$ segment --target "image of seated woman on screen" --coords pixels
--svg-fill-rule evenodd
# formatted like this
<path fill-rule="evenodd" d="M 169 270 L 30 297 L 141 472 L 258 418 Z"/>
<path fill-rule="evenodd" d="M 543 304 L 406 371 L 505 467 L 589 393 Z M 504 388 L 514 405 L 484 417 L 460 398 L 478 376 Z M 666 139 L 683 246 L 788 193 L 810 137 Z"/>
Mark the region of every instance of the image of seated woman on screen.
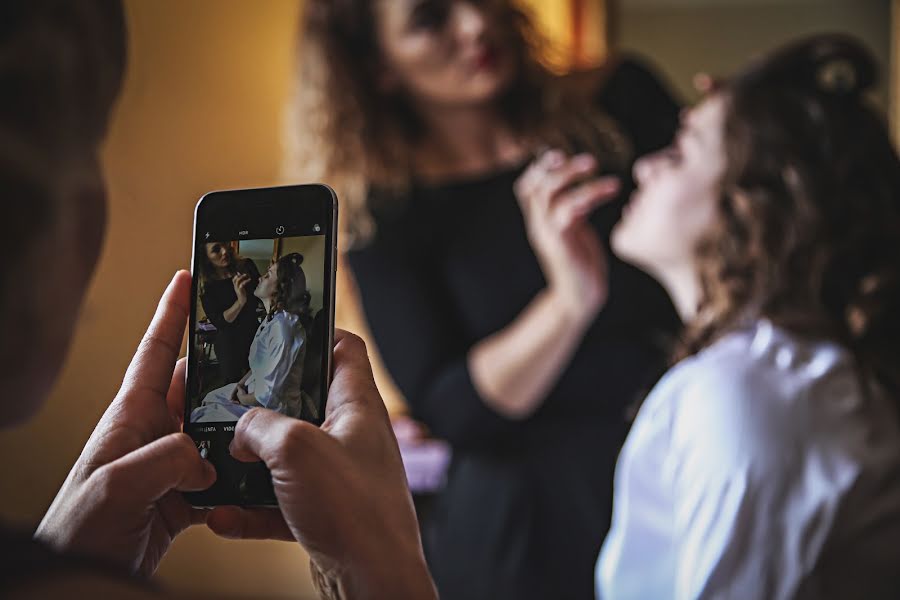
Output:
<path fill-rule="evenodd" d="M 299 418 L 304 408 L 312 418 L 317 418 L 317 409 L 312 401 L 301 389 L 307 342 L 307 328 L 310 322 L 310 296 L 302 266 L 303 254 L 292 253 L 275 260 L 260 280 L 253 294 L 262 301 L 267 315 L 258 328 L 249 351 L 249 369 L 240 380 L 210 391 L 191 415 L 191 422 L 219 422 L 236 421 L 253 407 L 262 406 L 286 415 Z"/>

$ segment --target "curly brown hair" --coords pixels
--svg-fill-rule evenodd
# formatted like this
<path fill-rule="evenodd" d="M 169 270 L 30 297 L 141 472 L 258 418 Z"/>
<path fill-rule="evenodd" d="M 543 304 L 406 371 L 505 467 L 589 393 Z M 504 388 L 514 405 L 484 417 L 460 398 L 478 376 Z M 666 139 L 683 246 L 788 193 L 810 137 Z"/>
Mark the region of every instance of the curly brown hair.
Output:
<path fill-rule="evenodd" d="M 686 352 L 695 352 L 749 318 L 761 316 L 800 335 L 831 338 L 853 350 L 861 366 L 895 391 L 900 391 L 900 161 L 881 116 L 870 107 L 863 94 L 876 83 L 877 65 L 862 44 L 842 35 L 821 35 L 789 45 L 755 63 L 717 89 L 726 102 L 724 137 L 727 164 L 721 185 L 719 225 L 699 247 L 703 293 L 699 316 L 688 332 Z"/>
<path fill-rule="evenodd" d="M 341 196 L 344 241 L 364 242 L 373 233 L 373 223 L 365 201 L 370 185 L 389 191 L 403 192 L 411 181 L 413 145 L 427 133 L 407 97 L 397 93 L 385 93 L 378 84 L 380 53 L 376 37 L 374 0 L 308 0 L 302 17 L 299 50 L 300 69 L 289 131 L 287 171 L 293 176 L 329 183 Z M 536 32 L 527 14 L 511 0 L 490 0 L 482 4 L 515 58 L 516 68 L 513 80 L 496 101 L 510 128 L 528 145 L 590 150 L 604 157 L 607 167 L 624 167 L 624 143 L 611 121 L 591 106 L 586 95 L 565 85 L 537 58 L 549 52 L 547 42 Z"/>
<path fill-rule="evenodd" d="M 308 290 L 306 276 L 302 266 L 304 258 L 302 254 L 295 252 L 283 256 L 276 261 L 276 271 L 277 275 L 275 297 L 268 317 L 270 320 L 279 309 L 299 316 L 304 327 L 308 328 L 311 318 L 310 311 L 311 295 Z"/>
<path fill-rule="evenodd" d="M 201 241 L 198 245 L 197 253 L 198 257 L 200 278 L 199 283 L 199 291 L 200 295 L 205 294 L 206 286 L 208 282 L 216 280 L 218 277 L 216 268 L 210 260 L 207 251 L 207 243 Z M 237 274 L 242 274 L 251 275 L 251 271 L 246 266 L 248 260 L 235 251 L 235 242 L 215 242 L 222 244 L 227 250 L 229 261 L 227 269 L 232 275 Z"/>

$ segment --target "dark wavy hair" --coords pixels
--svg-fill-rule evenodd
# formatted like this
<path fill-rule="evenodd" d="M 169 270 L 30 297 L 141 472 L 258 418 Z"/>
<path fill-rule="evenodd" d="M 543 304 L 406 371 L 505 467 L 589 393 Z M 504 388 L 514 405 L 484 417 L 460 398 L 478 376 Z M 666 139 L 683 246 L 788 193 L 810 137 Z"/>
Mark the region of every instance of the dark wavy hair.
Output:
<path fill-rule="evenodd" d="M 303 10 L 298 49 L 299 75 L 289 141 L 295 144 L 287 166 L 292 176 L 329 183 L 341 198 L 345 239 L 364 243 L 374 230 L 366 198 L 370 185 L 388 191 L 403 191 L 410 185 L 413 146 L 426 133 L 424 124 L 403 93 L 382 91 L 378 75 L 382 59 L 376 35 L 375 0 L 308 0 Z M 498 28 L 498 38 L 512 53 L 516 67 L 513 79 L 497 100 L 499 111 L 513 132 L 524 141 L 535 146 L 551 145 L 570 150 L 587 150 L 600 154 L 608 167 L 624 166 L 623 140 L 610 120 L 591 106 L 588 96 L 561 84 L 561 78 L 552 74 L 540 58 L 553 50 L 535 30 L 529 17 L 513 0 L 489 0 L 479 4 L 490 14 L 492 26 Z"/>
<path fill-rule="evenodd" d="M 304 327 L 308 328 L 311 321 L 310 307 L 311 295 L 307 288 L 306 276 L 301 266 L 304 260 L 303 254 L 294 252 L 283 256 L 276 261 L 276 274 L 277 272 L 275 298 L 267 318 L 271 319 L 279 309 L 299 316 Z"/>
<path fill-rule="evenodd" d="M 749 317 L 762 316 L 798 334 L 834 339 L 853 351 L 861 367 L 893 391 L 900 392 L 900 161 L 883 119 L 869 104 L 864 94 L 877 82 L 877 65 L 868 51 L 857 41 L 842 35 L 820 35 L 788 45 L 755 63 L 716 89 L 726 102 L 724 137 L 727 165 L 721 186 L 719 226 L 699 248 L 703 296 L 698 319 L 689 332 L 687 352 L 696 351 Z"/>
<path fill-rule="evenodd" d="M 216 267 L 212 264 L 206 250 L 206 242 L 201 242 L 198 249 L 199 259 L 200 287 L 200 294 L 205 293 L 205 287 L 207 282 L 217 279 Z M 228 243 L 220 242 L 228 249 L 229 259 L 228 269 L 233 273 L 251 274 L 242 266 L 247 259 L 235 252 Z"/>

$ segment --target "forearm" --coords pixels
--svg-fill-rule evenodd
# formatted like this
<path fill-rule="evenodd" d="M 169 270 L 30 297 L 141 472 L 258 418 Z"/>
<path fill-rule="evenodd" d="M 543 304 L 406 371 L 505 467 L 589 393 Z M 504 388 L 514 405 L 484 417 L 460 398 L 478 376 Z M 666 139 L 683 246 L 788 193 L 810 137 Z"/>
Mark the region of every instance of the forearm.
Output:
<path fill-rule="evenodd" d="M 566 367 L 582 339 L 593 313 L 573 311 L 570 306 L 548 290 L 543 290 L 509 326 L 480 342 L 470 350 L 468 361 L 473 382 L 480 395 L 491 408 L 507 418 L 520 419 L 528 416 L 537 410 Z"/>
<path fill-rule="evenodd" d="M 237 318 L 246 303 L 239 298 L 238 298 L 232 306 L 227 309 L 223 312 L 223 318 L 229 323 L 233 323 Z"/>
<path fill-rule="evenodd" d="M 360 569 L 347 567 L 340 573 L 329 574 L 319 568 L 315 561 L 310 560 L 310 568 L 313 584 L 321 600 L 361 600 L 383 598 L 390 598 L 398 600 L 437 600 L 438 596 L 434 584 L 424 560 L 411 561 L 406 564 L 399 560 L 395 561 L 390 568 L 376 568 L 373 564 Z"/>

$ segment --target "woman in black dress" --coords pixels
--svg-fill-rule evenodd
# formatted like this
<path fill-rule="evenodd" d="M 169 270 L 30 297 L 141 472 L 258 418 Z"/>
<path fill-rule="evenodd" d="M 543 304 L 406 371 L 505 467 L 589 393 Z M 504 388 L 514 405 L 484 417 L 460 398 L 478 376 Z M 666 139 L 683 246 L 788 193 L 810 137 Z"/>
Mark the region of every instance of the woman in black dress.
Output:
<path fill-rule="evenodd" d="M 220 366 L 220 372 L 224 384 L 238 382 L 249 370 L 248 353 L 259 324 L 257 313 L 260 302 L 253 294 L 259 280 L 259 272 L 253 260 L 237 257 L 229 245 L 219 242 L 207 243 L 202 247 L 200 300 L 208 319 L 217 329 L 214 341 L 215 352 Z"/>
<path fill-rule="evenodd" d="M 303 128 L 297 163 L 309 180 L 324 180 L 337 188 L 353 246 L 347 255 L 377 347 L 416 419 L 453 446 L 453 462 L 426 532 L 428 556 L 442 599 L 593 598 L 593 567 L 609 523 L 613 468 L 627 429 L 627 410 L 665 366 L 665 338 L 680 326 L 668 297 L 651 278 L 600 251 L 621 209 L 627 177 L 620 182 L 599 173 L 628 173 L 629 156 L 665 147 L 677 127 L 679 107 L 644 68 L 632 60 L 566 80 L 552 75 L 535 59 L 527 19 L 507 0 L 478 3 L 444 0 L 397 2 L 309 0 L 303 25 L 298 127 Z"/>

